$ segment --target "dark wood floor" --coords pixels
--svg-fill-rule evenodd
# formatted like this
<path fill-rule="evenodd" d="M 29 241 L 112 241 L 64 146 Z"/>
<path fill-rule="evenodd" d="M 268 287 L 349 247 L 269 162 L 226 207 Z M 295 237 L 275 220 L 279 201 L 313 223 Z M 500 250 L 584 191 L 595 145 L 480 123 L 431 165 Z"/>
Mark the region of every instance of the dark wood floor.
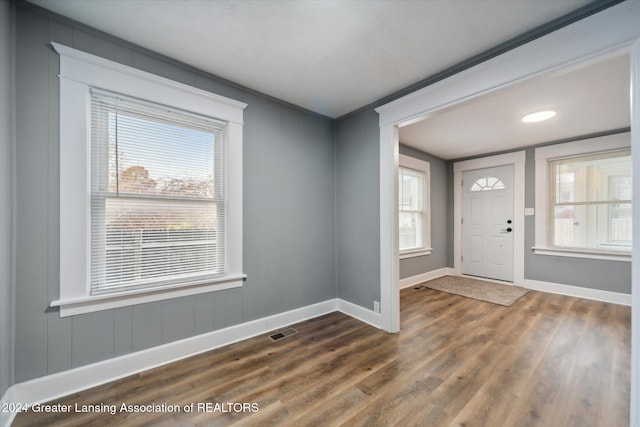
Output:
<path fill-rule="evenodd" d="M 255 426 L 393 426 L 608 426 L 628 426 L 630 373 L 630 308 L 628 307 L 532 291 L 508 308 L 427 289 L 409 289 L 401 291 L 401 333 L 388 334 L 337 312 L 294 325 L 299 333 L 275 343 L 264 335 L 110 383 L 54 402 L 66 405 L 117 405 L 116 416 L 105 413 L 78 413 L 64 415 L 20 413 L 13 426 L 183 425 L 220 426 L 232 425 Z M 208 412 L 178 413 L 120 413 L 121 403 L 129 405 L 150 404 L 187 405 L 201 403 L 257 403 L 258 412 Z M 229 406 L 210 409 L 228 410 Z"/>

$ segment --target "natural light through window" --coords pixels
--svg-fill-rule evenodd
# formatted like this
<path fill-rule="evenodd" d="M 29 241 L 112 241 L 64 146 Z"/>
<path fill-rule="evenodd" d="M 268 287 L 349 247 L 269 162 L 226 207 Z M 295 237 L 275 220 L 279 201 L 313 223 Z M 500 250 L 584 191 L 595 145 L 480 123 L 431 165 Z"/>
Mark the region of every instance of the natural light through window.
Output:
<path fill-rule="evenodd" d="M 56 43 L 51 43 L 60 57 L 60 292 L 50 305 L 59 308 L 62 317 L 241 287 L 246 277 L 243 271 L 243 111 L 247 104 L 94 56 Z"/>
<path fill-rule="evenodd" d="M 631 159 L 629 150 L 551 161 L 550 168 L 552 181 L 550 212 L 552 219 L 553 245 L 559 247 L 582 248 L 598 248 L 608 250 L 630 251 L 632 234 L 631 209 L 632 186 L 631 175 Z"/>
<path fill-rule="evenodd" d="M 400 174 L 399 203 L 399 215 L 400 229 L 399 238 L 401 251 L 422 248 L 423 246 L 423 227 L 424 205 L 423 195 L 424 177 L 423 173 L 407 168 L 400 167 Z"/>
<path fill-rule="evenodd" d="M 155 287 L 216 277 L 225 274 L 224 195 L 223 168 L 224 124 L 211 119 L 130 99 L 123 96 L 94 90 L 92 94 L 92 294 L 98 294 L 130 289 Z"/>
<path fill-rule="evenodd" d="M 480 178 L 473 183 L 471 187 L 470 191 L 474 192 L 477 191 L 486 191 L 503 189 L 505 188 L 504 184 L 501 180 L 496 177 L 489 176 L 487 177 Z"/>
<path fill-rule="evenodd" d="M 536 254 L 626 261 L 631 261 L 632 237 L 632 166 L 630 148 L 630 133 L 617 134 L 536 148 L 535 203 L 535 244 L 534 249 Z"/>
<path fill-rule="evenodd" d="M 401 256 L 414 256 L 425 255 L 431 252 L 430 242 L 429 198 L 429 163 L 406 156 L 401 156 L 399 171 L 399 180 L 398 197 L 399 207 L 398 211 L 399 231 L 399 250 Z"/>

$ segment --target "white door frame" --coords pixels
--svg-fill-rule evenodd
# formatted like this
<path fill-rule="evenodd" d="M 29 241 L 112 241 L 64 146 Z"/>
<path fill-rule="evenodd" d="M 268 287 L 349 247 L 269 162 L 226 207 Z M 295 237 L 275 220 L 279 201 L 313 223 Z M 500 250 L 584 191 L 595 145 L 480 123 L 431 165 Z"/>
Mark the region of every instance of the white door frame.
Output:
<path fill-rule="evenodd" d="M 552 71 L 560 71 L 613 52 L 625 49 L 631 52 L 631 63 L 640 67 L 640 54 L 630 48 L 634 42 L 640 43 L 640 1 L 628 1 L 616 5 L 454 75 L 375 109 L 379 113 L 380 139 L 380 300 L 381 317 L 380 327 L 389 332 L 397 332 L 400 326 L 399 307 L 399 280 L 397 228 L 397 215 L 398 131 L 399 127 L 417 121 L 438 111 L 525 81 Z M 636 114 L 632 119 L 632 141 L 634 141 L 634 129 L 640 128 L 640 121 Z M 636 76 L 633 87 L 640 85 Z"/>
<path fill-rule="evenodd" d="M 463 242 L 462 223 L 462 205 L 463 193 L 461 184 L 464 172 L 474 170 L 507 165 L 514 165 L 514 183 L 513 187 L 514 195 L 513 241 L 514 249 L 513 284 L 520 286 L 524 286 L 524 245 L 525 167 L 526 155 L 525 150 L 511 153 L 468 160 L 454 163 L 454 177 L 453 181 L 454 191 L 454 272 L 457 276 L 462 274 L 462 246 Z"/>
<path fill-rule="evenodd" d="M 634 0 L 618 4 L 549 34 L 389 103 L 378 108 L 380 129 L 380 280 L 381 314 L 380 327 L 389 332 L 396 332 L 400 329 L 397 218 L 398 126 L 422 119 L 434 112 L 515 84 L 549 71 L 563 69 L 590 58 L 594 58 L 619 49 L 626 49 L 630 52 L 632 73 L 631 78 L 631 134 L 634 169 L 640 171 L 640 25 L 640 1 Z M 634 233 L 632 273 L 632 311 L 631 426 L 640 427 L 640 333 L 640 227 L 636 227 Z M 634 174 L 634 199 L 640 199 L 640 177 Z M 633 221 L 640 224 L 640 206 L 637 202 L 633 206 Z"/>

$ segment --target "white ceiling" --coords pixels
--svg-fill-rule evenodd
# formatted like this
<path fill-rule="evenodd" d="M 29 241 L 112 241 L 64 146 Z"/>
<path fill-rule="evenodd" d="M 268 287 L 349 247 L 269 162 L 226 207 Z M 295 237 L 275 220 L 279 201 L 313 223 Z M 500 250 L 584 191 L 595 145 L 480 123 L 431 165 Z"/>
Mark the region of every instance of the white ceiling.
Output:
<path fill-rule="evenodd" d="M 42 7 L 226 79 L 329 117 L 339 117 L 446 69 L 488 49 L 587 4 L 590 0 L 482 0 L 425 0 L 421 1 L 371 0 L 300 0 L 296 1 L 274 0 L 29 0 Z"/>
<path fill-rule="evenodd" d="M 510 149 L 628 127 L 630 126 L 630 71 L 628 54 L 617 54 L 548 74 L 461 104 L 452 108 L 434 113 L 425 120 L 400 129 L 400 142 L 445 159 L 454 159 Z M 550 109 L 555 110 L 558 115 L 544 122 L 524 124 L 520 119 L 528 113 Z"/>

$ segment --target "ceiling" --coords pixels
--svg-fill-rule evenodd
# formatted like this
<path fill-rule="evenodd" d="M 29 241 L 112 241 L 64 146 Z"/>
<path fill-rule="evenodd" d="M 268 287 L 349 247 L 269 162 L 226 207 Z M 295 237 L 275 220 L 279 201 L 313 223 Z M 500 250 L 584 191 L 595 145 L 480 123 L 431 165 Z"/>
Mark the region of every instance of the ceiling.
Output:
<path fill-rule="evenodd" d="M 617 53 L 566 69 L 552 72 L 458 105 L 452 108 L 436 112 L 424 120 L 400 129 L 400 142 L 444 159 L 456 159 L 592 134 L 600 132 L 630 127 L 630 73 L 629 54 Z M 556 111 L 558 115 L 546 121 L 537 123 L 524 123 L 520 120 L 525 114 L 548 109 Z"/>
<path fill-rule="evenodd" d="M 425 0 L 421 1 L 371 0 L 243 0 L 29 0 L 39 6 L 236 83 L 332 118 L 339 117 L 422 80 L 585 5 L 590 0 L 482 0 Z"/>

